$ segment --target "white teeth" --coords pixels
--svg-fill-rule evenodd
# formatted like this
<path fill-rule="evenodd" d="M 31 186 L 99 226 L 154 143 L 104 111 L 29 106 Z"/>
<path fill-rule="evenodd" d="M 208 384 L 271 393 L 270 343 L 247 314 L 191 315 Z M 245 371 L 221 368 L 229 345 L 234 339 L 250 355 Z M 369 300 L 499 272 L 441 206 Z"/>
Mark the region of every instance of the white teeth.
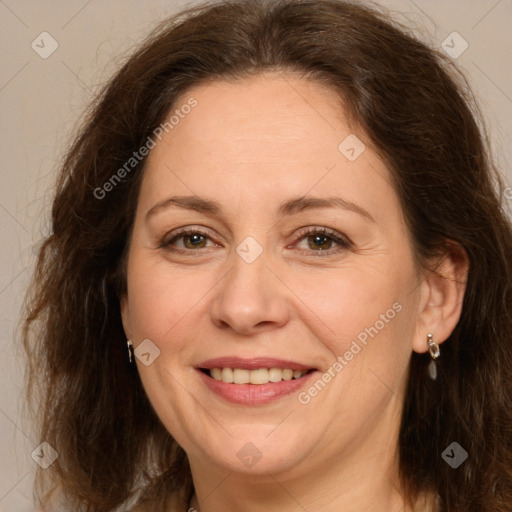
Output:
<path fill-rule="evenodd" d="M 265 384 L 269 382 L 269 374 L 268 369 L 264 368 L 263 369 L 259 369 L 250 371 L 249 375 L 250 383 L 253 384 Z"/>
<path fill-rule="evenodd" d="M 284 369 L 283 372 L 283 380 L 289 381 L 287 380 L 292 380 L 294 372 L 290 369 Z"/>
<path fill-rule="evenodd" d="M 236 384 L 246 384 L 250 382 L 250 371 L 245 369 L 234 369 L 233 372 L 234 378 L 233 382 Z"/>
<path fill-rule="evenodd" d="M 269 381 L 272 382 L 280 382 L 282 379 L 282 370 L 279 368 L 270 368 L 268 371 L 269 377 Z"/>
<path fill-rule="evenodd" d="M 263 368 L 252 370 L 233 368 L 214 368 L 209 371 L 211 377 L 226 383 L 243 384 L 251 383 L 256 385 L 279 382 L 283 380 L 287 381 L 300 378 L 307 373 L 306 371 L 287 369 L 275 368 Z"/>
<path fill-rule="evenodd" d="M 233 383 L 234 381 L 234 373 L 232 369 L 230 368 L 223 368 L 220 373 L 220 380 L 227 383 Z"/>

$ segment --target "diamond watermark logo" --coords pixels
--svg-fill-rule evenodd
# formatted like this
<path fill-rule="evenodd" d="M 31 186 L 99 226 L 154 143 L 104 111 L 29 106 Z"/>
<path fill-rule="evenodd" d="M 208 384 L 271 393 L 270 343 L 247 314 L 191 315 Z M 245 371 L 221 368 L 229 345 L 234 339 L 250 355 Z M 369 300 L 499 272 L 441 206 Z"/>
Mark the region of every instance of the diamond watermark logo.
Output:
<path fill-rule="evenodd" d="M 252 442 L 248 442 L 237 452 L 237 456 L 242 463 L 249 468 L 252 468 L 262 457 L 262 453 Z"/>
<path fill-rule="evenodd" d="M 365 151 L 366 147 L 364 143 L 354 134 L 350 134 L 339 144 L 338 149 L 349 161 L 353 162 Z"/>
<path fill-rule="evenodd" d="M 441 455 L 444 460 L 454 469 L 456 469 L 468 458 L 468 454 L 461 445 L 456 442 L 452 442 L 443 452 Z"/>
<path fill-rule="evenodd" d="M 134 351 L 134 355 L 146 366 L 151 365 L 160 355 L 160 350 L 150 339 L 145 339 L 140 343 Z"/>
<path fill-rule="evenodd" d="M 38 465 L 44 469 L 46 469 L 53 464 L 58 457 L 57 451 L 47 442 L 42 442 L 31 454 L 32 458 Z"/>
<path fill-rule="evenodd" d="M 245 261 L 249 264 L 253 262 L 262 254 L 263 250 L 262 246 L 252 237 L 250 236 L 246 238 L 237 246 L 236 251 L 239 255 Z"/>
<path fill-rule="evenodd" d="M 41 58 L 46 59 L 50 57 L 57 49 L 59 45 L 57 41 L 47 32 L 43 31 L 31 42 L 31 47 Z"/>
<path fill-rule="evenodd" d="M 468 42 L 461 36 L 458 32 L 454 31 L 446 37 L 441 44 L 442 48 L 451 58 L 456 59 L 462 55 L 466 51 L 469 46 Z"/>

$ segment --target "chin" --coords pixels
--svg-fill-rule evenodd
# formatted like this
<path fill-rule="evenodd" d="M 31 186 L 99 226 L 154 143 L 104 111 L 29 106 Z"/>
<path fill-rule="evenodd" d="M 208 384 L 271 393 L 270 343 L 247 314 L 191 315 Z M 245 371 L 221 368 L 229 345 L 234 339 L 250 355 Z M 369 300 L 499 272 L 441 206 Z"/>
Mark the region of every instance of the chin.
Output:
<path fill-rule="evenodd" d="M 207 454 L 212 463 L 229 471 L 254 475 L 266 475 L 270 473 L 277 473 L 284 472 L 297 467 L 301 460 L 305 459 L 310 451 L 305 443 L 305 439 L 300 429 L 289 430 L 284 428 L 278 433 L 279 427 L 275 425 L 271 428 L 267 425 L 252 425 L 237 425 L 235 429 L 228 429 L 233 437 L 222 436 L 218 443 L 213 443 L 201 447 L 201 451 Z M 237 430 L 234 435 L 232 430 Z"/>

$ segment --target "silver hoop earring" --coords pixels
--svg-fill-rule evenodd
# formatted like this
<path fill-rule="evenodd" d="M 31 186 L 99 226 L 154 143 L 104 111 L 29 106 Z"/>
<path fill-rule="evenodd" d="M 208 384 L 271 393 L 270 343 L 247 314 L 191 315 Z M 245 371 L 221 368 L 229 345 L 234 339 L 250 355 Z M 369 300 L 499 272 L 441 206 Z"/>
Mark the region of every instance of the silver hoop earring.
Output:
<path fill-rule="evenodd" d="M 132 362 L 133 344 L 131 340 L 127 340 L 127 345 L 129 358 L 129 362 L 132 363 Z"/>
<path fill-rule="evenodd" d="M 430 333 L 428 333 L 427 336 L 428 349 L 431 356 L 431 360 L 428 367 L 428 371 L 429 375 L 432 380 L 437 380 L 437 369 L 435 360 L 440 356 L 440 350 L 439 346 L 433 339 L 433 335 Z"/>

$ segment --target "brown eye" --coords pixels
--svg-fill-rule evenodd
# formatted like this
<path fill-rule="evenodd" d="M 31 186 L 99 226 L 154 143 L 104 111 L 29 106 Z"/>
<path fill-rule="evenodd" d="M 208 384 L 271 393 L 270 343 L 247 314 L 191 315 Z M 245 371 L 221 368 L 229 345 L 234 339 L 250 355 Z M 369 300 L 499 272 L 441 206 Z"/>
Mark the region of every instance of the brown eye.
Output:
<path fill-rule="evenodd" d="M 306 241 L 308 250 L 298 249 L 302 253 L 320 253 L 314 256 L 326 256 L 341 252 L 346 249 L 350 248 L 352 244 L 342 235 L 334 231 L 321 227 L 323 228 L 307 228 L 300 233 L 299 242 Z M 332 249 L 333 243 L 339 247 Z"/>
<path fill-rule="evenodd" d="M 196 251 L 199 249 L 203 249 L 208 247 L 206 244 L 210 237 L 206 232 L 196 229 L 187 228 L 171 234 L 170 236 L 166 236 L 159 244 L 159 248 L 178 253 L 189 254 Z"/>
<path fill-rule="evenodd" d="M 185 247 L 191 249 L 204 247 L 204 243 L 206 238 L 204 235 L 197 233 L 192 233 L 194 234 L 189 234 L 180 236 L 179 238 L 183 238 Z"/>
<path fill-rule="evenodd" d="M 330 249 L 334 241 L 332 238 L 325 235 L 315 234 L 307 237 L 309 248 L 313 249 L 326 250 Z"/>

